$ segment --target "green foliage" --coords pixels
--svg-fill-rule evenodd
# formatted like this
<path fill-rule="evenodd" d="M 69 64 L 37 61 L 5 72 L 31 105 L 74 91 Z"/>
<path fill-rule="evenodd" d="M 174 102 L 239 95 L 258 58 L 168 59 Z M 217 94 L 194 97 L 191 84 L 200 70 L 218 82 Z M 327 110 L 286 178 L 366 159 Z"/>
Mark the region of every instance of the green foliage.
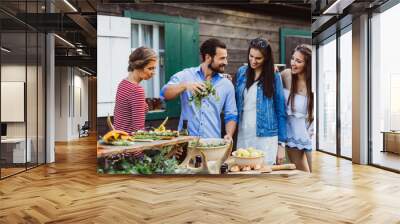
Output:
<path fill-rule="evenodd" d="M 117 140 L 119 141 L 114 141 L 113 140 L 112 145 L 117 146 L 129 146 L 135 143 L 132 142 L 127 140 Z"/>
<path fill-rule="evenodd" d="M 178 137 L 179 135 L 180 134 L 176 131 L 172 131 L 168 130 L 164 131 L 144 131 L 140 130 L 134 133 L 135 140 L 140 138 L 145 139 L 152 138 L 157 139 L 161 139 L 159 138 L 165 136 L 172 137 Z"/>
<path fill-rule="evenodd" d="M 148 155 L 145 154 L 143 158 L 139 159 L 135 159 L 131 154 L 123 154 L 115 155 L 105 158 L 99 158 L 97 172 L 101 174 L 173 174 L 178 167 L 178 163 L 175 158 L 169 159 L 165 157 L 169 152 L 172 148 L 172 146 L 169 146 L 159 151 L 154 150 Z"/>
<path fill-rule="evenodd" d="M 223 146 L 227 145 L 226 144 L 225 142 L 219 142 L 209 143 L 201 142 L 193 141 L 189 143 L 190 147 L 196 147 L 211 148 Z M 196 146 L 196 142 L 197 144 Z"/>
<path fill-rule="evenodd" d="M 204 81 L 206 88 L 204 91 L 200 92 L 201 93 L 196 92 L 189 98 L 189 102 L 194 102 L 196 108 L 200 109 L 202 105 L 202 100 L 206 98 L 209 98 L 210 95 L 214 97 L 216 101 L 219 101 L 220 99 L 216 92 L 216 90 L 211 83 L 210 79 L 206 81 Z"/>
<path fill-rule="evenodd" d="M 134 144 L 134 142 L 127 140 L 125 140 L 121 139 L 110 142 L 107 143 L 102 140 L 104 139 L 100 139 L 99 142 L 101 144 L 107 145 L 120 146 L 129 146 Z"/>

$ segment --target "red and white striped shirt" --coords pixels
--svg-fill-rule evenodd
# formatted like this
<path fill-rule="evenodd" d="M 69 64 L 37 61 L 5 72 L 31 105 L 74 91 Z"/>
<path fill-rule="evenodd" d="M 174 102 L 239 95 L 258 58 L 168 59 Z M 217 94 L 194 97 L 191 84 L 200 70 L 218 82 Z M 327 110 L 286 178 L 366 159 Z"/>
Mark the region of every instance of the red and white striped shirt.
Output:
<path fill-rule="evenodd" d="M 145 94 L 144 89 L 140 85 L 136 84 L 125 79 L 120 82 L 117 90 L 116 97 L 114 112 L 114 128 L 117 130 L 122 130 L 131 133 L 134 131 L 140 130 L 145 128 L 145 116 L 148 110 L 148 106 L 145 100 Z"/>

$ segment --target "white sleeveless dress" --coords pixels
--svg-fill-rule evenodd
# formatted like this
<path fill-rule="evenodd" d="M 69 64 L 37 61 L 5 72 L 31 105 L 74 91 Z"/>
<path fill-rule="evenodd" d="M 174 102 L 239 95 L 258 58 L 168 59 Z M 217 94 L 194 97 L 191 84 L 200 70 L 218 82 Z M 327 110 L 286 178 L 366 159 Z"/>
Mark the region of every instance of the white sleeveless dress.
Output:
<path fill-rule="evenodd" d="M 275 164 L 278 147 L 278 136 L 268 137 L 258 137 L 256 134 L 256 121 L 257 113 L 256 115 L 257 95 L 257 88 L 258 80 L 247 90 L 245 88 L 244 94 L 244 98 L 243 115 L 239 124 L 238 137 L 237 144 L 237 148 L 244 148 L 253 147 L 257 149 L 265 152 L 264 163 L 270 165 Z"/>
<path fill-rule="evenodd" d="M 295 94 L 294 107 L 294 111 L 292 110 L 291 105 L 288 101 L 290 91 L 284 88 L 285 101 L 287 110 L 287 143 L 286 145 L 292 149 L 296 149 L 300 150 L 311 151 L 312 149 L 312 141 L 311 136 L 313 133 L 313 122 L 310 126 L 306 119 L 307 117 L 307 104 L 308 100 L 307 97 L 299 94 Z"/>

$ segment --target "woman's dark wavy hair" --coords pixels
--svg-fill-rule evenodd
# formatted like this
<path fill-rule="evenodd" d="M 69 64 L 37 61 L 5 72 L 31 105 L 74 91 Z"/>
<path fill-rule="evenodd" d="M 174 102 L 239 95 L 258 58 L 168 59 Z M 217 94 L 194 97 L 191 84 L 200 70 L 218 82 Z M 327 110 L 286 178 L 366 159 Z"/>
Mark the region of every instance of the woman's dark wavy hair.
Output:
<path fill-rule="evenodd" d="M 249 45 L 248 52 L 248 57 L 251 49 L 255 49 L 259 50 L 264 57 L 264 61 L 262 66 L 262 70 L 261 74 L 259 78 L 259 85 L 261 85 L 263 89 L 263 92 L 266 97 L 271 98 L 274 94 L 274 65 L 272 51 L 270 44 L 265 40 L 261 38 L 256 38 L 251 41 Z M 254 82 L 255 75 L 255 71 L 251 67 L 249 57 L 248 59 L 248 67 L 246 72 L 247 80 L 246 84 L 246 88 L 249 89 Z"/>
<path fill-rule="evenodd" d="M 313 120 L 314 120 L 313 111 L 313 107 L 314 101 L 313 103 L 312 81 L 312 69 L 311 65 L 312 61 L 312 53 L 311 48 L 308 46 L 310 45 L 303 44 L 299 45 L 293 50 L 292 55 L 296 52 L 297 52 L 301 53 L 304 57 L 304 71 L 306 84 L 307 94 L 308 103 L 307 108 L 307 114 L 308 112 L 307 120 L 310 125 Z M 295 95 L 298 91 L 297 87 L 298 79 L 298 75 L 296 74 L 292 74 L 292 79 L 290 92 L 287 105 L 291 105 L 292 110 L 294 110 L 294 101 Z"/>

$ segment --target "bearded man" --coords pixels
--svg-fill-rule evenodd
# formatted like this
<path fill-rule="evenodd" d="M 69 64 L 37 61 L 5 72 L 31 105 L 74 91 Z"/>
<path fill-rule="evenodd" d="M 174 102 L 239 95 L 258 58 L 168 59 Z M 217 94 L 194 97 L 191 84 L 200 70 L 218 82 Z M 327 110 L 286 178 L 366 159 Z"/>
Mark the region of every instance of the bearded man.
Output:
<path fill-rule="evenodd" d="M 234 87 L 231 81 L 223 75 L 225 68 L 228 63 L 227 58 L 227 52 L 226 45 L 218 39 L 212 38 L 202 43 L 200 50 L 202 62 L 199 66 L 185 69 L 173 75 L 167 84 L 161 89 L 161 99 L 170 100 L 180 96 L 181 104 L 181 113 L 178 130 L 182 129 L 183 120 L 187 120 L 189 135 L 194 136 L 199 136 L 203 138 L 221 138 L 221 114 L 224 113 L 224 119 L 226 134 L 224 137 L 225 140 L 230 142 L 235 131 L 238 116 L 236 104 Z M 202 99 L 200 107 L 190 100 L 194 94 L 199 93 L 206 90 L 205 81 L 210 81 L 216 92 L 215 96 L 210 94 L 208 97 Z"/>

